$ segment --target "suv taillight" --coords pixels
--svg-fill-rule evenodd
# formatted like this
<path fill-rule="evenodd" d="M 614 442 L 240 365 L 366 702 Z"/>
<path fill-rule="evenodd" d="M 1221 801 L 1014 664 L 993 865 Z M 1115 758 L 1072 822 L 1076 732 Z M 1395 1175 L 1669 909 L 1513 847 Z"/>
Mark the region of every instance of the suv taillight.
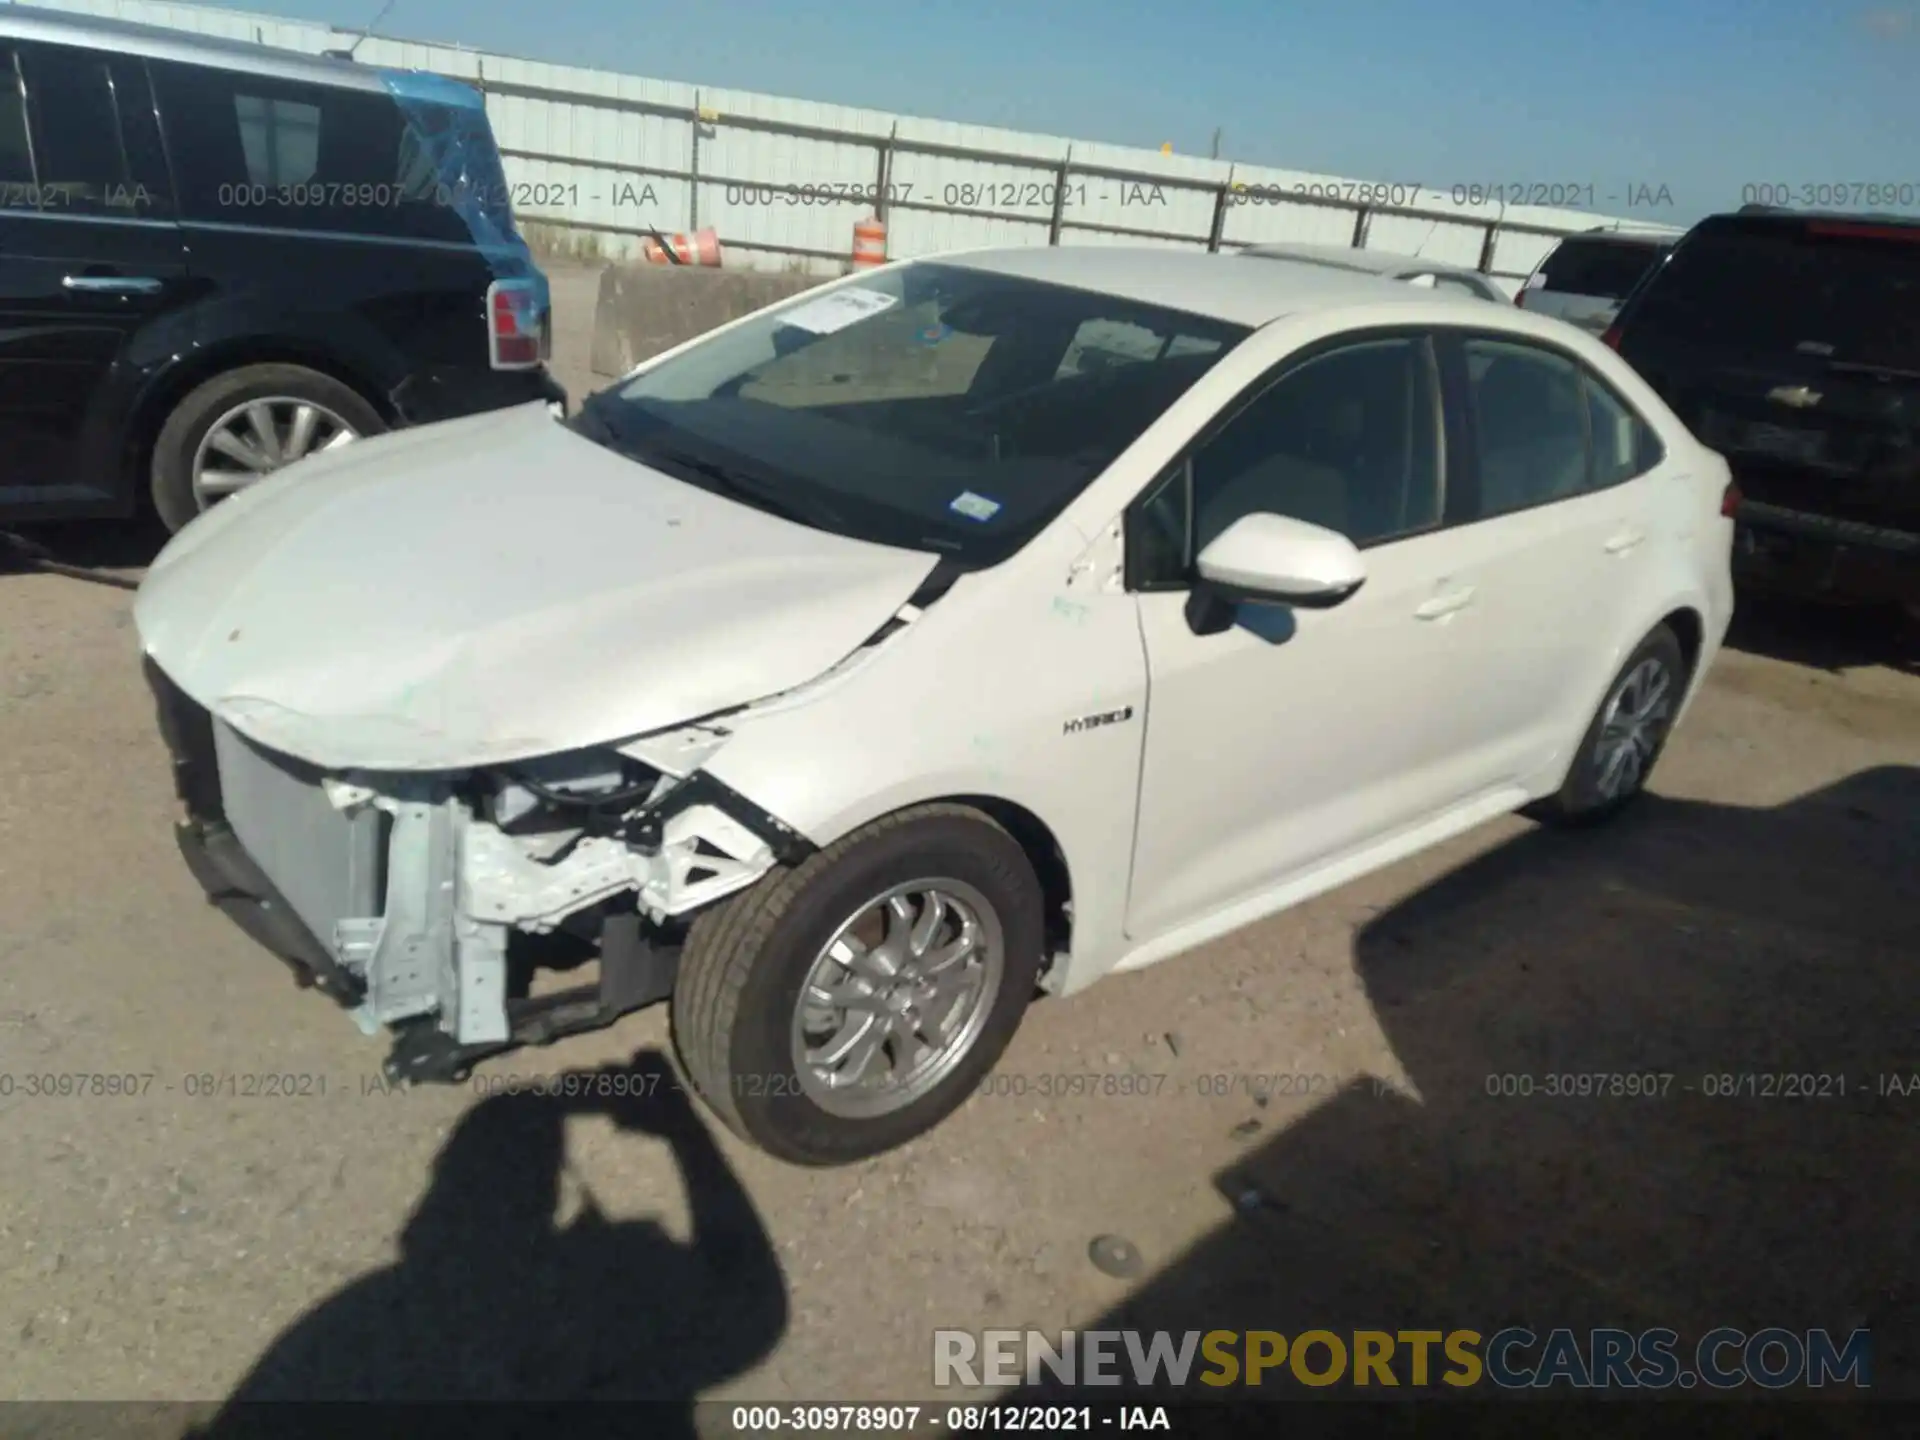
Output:
<path fill-rule="evenodd" d="M 551 319 L 543 298 L 543 287 L 536 282 L 525 280 L 496 280 L 488 289 L 486 303 L 491 368 L 501 370 L 533 369 L 543 362 L 550 350 Z"/>
<path fill-rule="evenodd" d="M 1736 483 L 1730 481 L 1723 492 L 1720 511 L 1723 518 L 1732 518 L 1736 516 L 1743 497 Z"/>
<path fill-rule="evenodd" d="M 1620 348 L 1621 332 L 1619 325 L 1615 324 L 1607 328 L 1601 337 L 1602 343 L 1613 349 L 1617 352 Z"/>

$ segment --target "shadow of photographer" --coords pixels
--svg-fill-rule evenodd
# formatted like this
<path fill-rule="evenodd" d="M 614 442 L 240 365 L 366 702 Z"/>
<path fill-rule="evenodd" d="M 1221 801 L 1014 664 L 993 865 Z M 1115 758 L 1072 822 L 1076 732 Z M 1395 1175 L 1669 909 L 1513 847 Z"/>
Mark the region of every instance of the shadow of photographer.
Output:
<path fill-rule="evenodd" d="M 437 1157 L 430 1186 L 402 1232 L 399 1261 L 352 1283 L 313 1308 L 276 1339 L 199 1435 L 207 1440 L 363 1431 L 373 1409 L 348 1416 L 321 1402 L 461 1402 L 471 1433 L 493 1433 L 517 1410 L 539 1434 L 541 1408 L 568 1401 L 569 1410 L 548 1416 L 560 1430 L 580 1433 L 585 1401 L 649 1401 L 644 1410 L 604 1411 L 602 1419 L 624 1414 L 625 1433 L 691 1437 L 693 1397 L 753 1366 L 771 1352 L 788 1324 L 788 1294 L 774 1248 L 748 1195 L 660 1053 L 644 1050 L 629 1064 L 556 1076 L 543 1093 L 505 1093 L 483 1099 L 462 1118 Z M 610 1220 L 582 1184 L 580 1213 L 564 1227 L 557 1225 L 569 1117 L 605 1115 L 623 1133 L 663 1140 L 677 1163 L 689 1196 L 691 1235 L 683 1244 L 654 1220 Z M 418 1412 L 400 1431 L 431 1417 Z"/>

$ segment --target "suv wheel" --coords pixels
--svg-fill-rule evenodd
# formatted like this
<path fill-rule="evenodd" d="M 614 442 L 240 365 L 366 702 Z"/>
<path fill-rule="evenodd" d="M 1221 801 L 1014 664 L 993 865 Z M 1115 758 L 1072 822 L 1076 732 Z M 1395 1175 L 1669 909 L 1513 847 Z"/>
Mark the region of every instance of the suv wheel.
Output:
<path fill-rule="evenodd" d="M 1678 639 L 1666 625 L 1657 626 L 1631 654 L 1612 684 L 1585 734 L 1560 792 L 1526 811 L 1536 819 L 1559 824 L 1589 824 L 1612 816 L 1641 794 L 1666 741 L 1686 687 L 1688 672 Z"/>
<path fill-rule="evenodd" d="M 793 868 L 775 870 L 752 888 L 698 917 L 689 935 L 671 1003 L 675 1045 L 693 1086 L 733 1131 L 782 1160 L 815 1166 L 850 1163 L 895 1147 L 929 1130 L 959 1106 L 1002 1054 L 1035 990 L 1044 936 L 1042 890 L 1026 855 L 1010 835 L 985 815 L 960 805 L 928 805 L 873 822 Z"/>
<path fill-rule="evenodd" d="M 177 531 L 211 505 L 292 462 L 387 429 L 378 412 L 354 390 L 330 376 L 300 366 L 276 363 L 247 366 L 205 380 L 180 401 L 161 428 L 152 456 L 151 482 L 154 507 L 169 531 Z"/>

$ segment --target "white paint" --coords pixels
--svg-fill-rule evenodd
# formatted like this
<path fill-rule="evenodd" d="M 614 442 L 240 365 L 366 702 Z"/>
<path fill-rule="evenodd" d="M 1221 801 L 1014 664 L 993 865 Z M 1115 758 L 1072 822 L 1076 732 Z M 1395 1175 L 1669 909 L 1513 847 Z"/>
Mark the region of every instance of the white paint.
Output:
<path fill-rule="evenodd" d="M 144 642 L 182 687 L 263 741 L 334 768 L 452 768 L 545 750 L 618 744 L 685 774 L 698 767 L 820 846 L 910 804 L 976 794 L 1023 806 L 1056 836 L 1073 886 L 1073 941 L 1048 981 L 1060 992 L 1160 959 L 1553 791 L 1623 655 L 1666 613 L 1688 606 L 1704 617 L 1703 677 L 1731 618 L 1730 525 L 1717 511 L 1728 472 L 1615 353 L 1570 327 L 1517 310 L 1310 266 L 1138 251 L 1057 249 L 973 253 L 954 262 L 1100 289 L 1256 326 L 1023 550 L 993 569 L 967 575 L 882 644 L 855 648 L 914 593 L 933 557 L 840 540 L 686 487 L 555 427 L 539 406 L 370 441 L 286 472 L 188 526 L 154 565 L 134 611 Z M 1252 526 L 1247 572 L 1294 566 L 1335 581 L 1361 564 L 1366 582 L 1344 604 L 1290 612 L 1291 635 L 1191 632 L 1184 593 L 1128 593 L 1121 584 L 1122 513 L 1226 406 L 1303 347 L 1385 324 L 1498 333 L 1553 345 L 1590 368 L 1645 415 L 1666 445 L 1666 461 L 1632 482 L 1511 515 L 1353 550 L 1348 542 L 1281 519 Z M 472 884 L 500 921 L 546 925 L 576 895 L 639 887 L 650 908 L 682 914 L 712 898 L 678 871 L 583 845 L 566 876 L 547 877 L 496 846 Z M 689 811 L 668 850 L 690 864 L 696 837 L 731 857 L 716 887 L 746 885 L 770 859 L 720 808 Z"/>
<path fill-rule="evenodd" d="M 1196 558 L 1197 571 L 1207 580 L 1261 594 L 1306 599 L 1340 593 L 1363 583 L 1367 573 L 1361 554 L 1345 535 L 1289 517 L 1257 512 L 1242 516 L 1211 542 Z"/>
<path fill-rule="evenodd" d="M 371 770 L 446 770 L 547 754 L 669 727 L 808 681 L 852 651 L 912 594 L 936 557 L 843 538 L 774 518 L 630 462 L 558 425 L 539 404 L 376 438 L 292 467 L 191 522 L 153 563 L 134 606 L 146 649 L 184 691 L 255 741 L 322 766 Z"/>

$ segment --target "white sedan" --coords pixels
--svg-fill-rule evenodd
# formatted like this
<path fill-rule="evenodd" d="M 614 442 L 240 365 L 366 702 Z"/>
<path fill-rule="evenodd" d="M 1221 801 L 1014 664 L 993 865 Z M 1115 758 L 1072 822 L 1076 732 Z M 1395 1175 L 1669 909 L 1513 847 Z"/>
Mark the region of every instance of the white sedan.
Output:
<path fill-rule="evenodd" d="M 187 808 L 179 843 L 203 884 L 301 974 L 394 1038 L 394 1078 L 457 1079 L 485 1055 L 589 1028 L 666 997 L 685 1073 L 729 1127 L 794 1163 L 845 1163 L 906 1142 L 957 1107 L 998 1059 L 1030 1001 L 1163 960 L 1519 807 L 1560 822 L 1599 819 L 1634 799 L 1719 648 L 1731 614 L 1729 472 L 1611 350 L 1561 324 L 1476 300 L 1308 264 L 1093 246 L 989 251 L 887 265 L 786 300 L 655 358 L 560 422 L 540 404 L 381 437 L 294 466 L 190 523 L 149 570 L 135 613 Z M 556 992 L 538 976 L 596 960 L 598 983 Z"/>

